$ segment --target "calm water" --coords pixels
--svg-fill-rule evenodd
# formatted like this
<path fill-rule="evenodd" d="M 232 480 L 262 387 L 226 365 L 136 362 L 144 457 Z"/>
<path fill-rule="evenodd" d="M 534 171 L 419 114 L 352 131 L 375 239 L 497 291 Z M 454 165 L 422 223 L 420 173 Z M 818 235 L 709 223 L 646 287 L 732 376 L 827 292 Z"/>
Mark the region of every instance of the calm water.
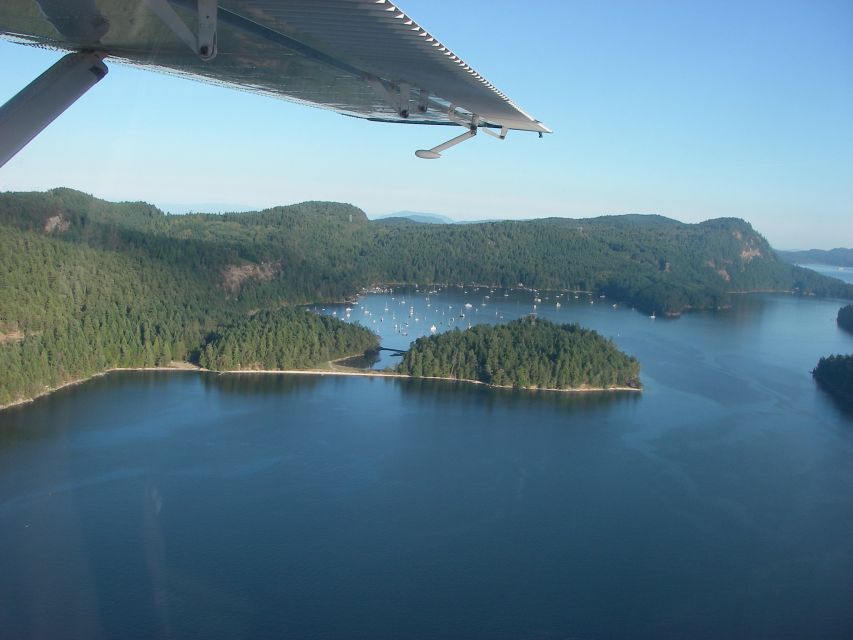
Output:
<path fill-rule="evenodd" d="M 563 321 L 578 321 L 607 335 L 642 362 L 645 393 L 577 395 L 496 391 L 461 384 L 356 378 L 216 375 L 178 372 L 114 373 L 0 415 L 0 638 L 670 638 L 853 638 L 853 419 L 814 385 L 809 372 L 821 355 L 853 351 L 853 338 L 834 325 L 839 303 L 778 296 L 744 297 L 731 312 L 655 320 L 602 299 L 543 296 L 536 312 Z M 402 347 L 454 312 L 454 323 L 505 320 L 532 311 L 533 295 L 469 290 L 432 293 L 400 293 L 366 296 L 349 314 L 382 333 L 385 345 Z M 345 316 L 345 305 L 324 311 Z"/>

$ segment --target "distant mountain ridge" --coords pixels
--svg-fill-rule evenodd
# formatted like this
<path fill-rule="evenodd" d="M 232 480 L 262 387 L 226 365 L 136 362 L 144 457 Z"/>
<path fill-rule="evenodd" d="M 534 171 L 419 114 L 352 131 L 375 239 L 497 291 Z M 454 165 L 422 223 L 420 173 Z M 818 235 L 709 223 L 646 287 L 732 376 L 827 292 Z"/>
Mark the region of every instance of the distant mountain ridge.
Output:
<path fill-rule="evenodd" d="M 429 224 L 454 224 L 456 221 L 446 216 L 438 214 L 432 213 L 408 211 L 399 211 L 372 218 L 375 220 L 384 220 L 400 218 L 404 218 L 415 222 Z"/>
<path fill-rule="evenodd" d="M 778 256 L 790 264 L 818 264 L 832 266 L 849 267 L 853 267 L 853 248 L 835 248 L 830 250 L 821 250 L 817 249 L 793 251 L 785 251 L 777 250 Z"/>

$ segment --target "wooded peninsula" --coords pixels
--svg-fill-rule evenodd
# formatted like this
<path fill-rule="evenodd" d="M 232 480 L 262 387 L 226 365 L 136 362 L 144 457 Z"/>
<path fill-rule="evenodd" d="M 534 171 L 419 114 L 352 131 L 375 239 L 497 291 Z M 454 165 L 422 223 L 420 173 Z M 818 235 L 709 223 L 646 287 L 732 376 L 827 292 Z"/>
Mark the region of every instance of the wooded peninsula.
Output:
<path fill-rule="evenodd" d="M 763 238 L 741 219 L 719 219 L 691 225 L 658 216 L 608 216 L 584 220 L 555 219 L 458 224 L 422 224 L 400 219 L 369 221 L 362 210 L 347 204 L 312 202 L 248 213 L 169 215 L 146 203 L 112 203 L 61 187 L 42 193 L 0 193 L 0 406 L 110 369 L 161 366 L 173 361 L 190 361 L 212 369 L 311 366 L 358 351 L 375 340 L 369 331 L 345 328 L 336 322 L 293 310 L 297 305 L 344 300 L 375 284 L 469 284 L 592 292 L 660 315 L 727 307 L 734 293 L 759 290 L 853 298 L 853 286 L 780 261 Z"/>
<path fill-rule="evenodd" d="M 359 324 L 350 324 L 334 318 L 314 314 L 300 308 L 282 308 L 272 311 L 261 311 L 237 322 L 210 337 L 199 356 L 200 367 L 215 371 L 246 370 L 273 370 L 308 369 L 322 363 L 378 348 L 377 336 Z"/>

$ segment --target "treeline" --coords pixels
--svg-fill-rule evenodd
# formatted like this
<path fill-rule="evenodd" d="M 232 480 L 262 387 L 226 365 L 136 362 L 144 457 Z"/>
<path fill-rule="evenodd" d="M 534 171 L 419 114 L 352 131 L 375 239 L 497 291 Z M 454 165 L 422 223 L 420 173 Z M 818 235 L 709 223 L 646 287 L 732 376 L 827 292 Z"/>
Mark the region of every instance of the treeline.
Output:
<path fill-rule="evenodd" d="M 301 303 L 341 298 L 369 285 L 379 283 L 444 284 L 478 283 L 505 287 L 526 286 L 543 289 L 580 290 L 604 293 L 648 312 L 677 313 L 689 308 L 717 308 L 730 304 L 732 291 L 776 290 L 853 298 L 853 286 L 782 262 L 764 239 L 742 220 L 727 218 L 688 225 L 659 216 L 607 216 L 590 219 L 553 219 L 456 225 L 424 224 L 392 219 L 372 222 L 355 206 L 336 203 L 310 202 L 258 212 L 217 215 L 168 216 L 146 203 L 108 203 L 69 189 L 55 189 L 46 193 L 0 194 L 0 221 L 39 233 L 49 232 L 68 241 L 102 249 L 134 253 L 175 268 L 190 270 L 218 286 L 227 267 L 250 265 L 276 265 L 268 278 L 247 278 L 232 293 L 236 301 L 263 308 L 271 298 Z"/>
<path fill-rule="evenodd" d="M 842 328 L 852 333 L 853 333 L 853 304 L 841 308 L 837 315 L 837 324 Z"/>
<path fill-rule="evenodd" d="M 521 283 L 532 288 L 582 290 L 615 298 L 647 312 L 677 314 L 686 309 L 713 309 L 730 305 L 732 292 L 771 290 L 853 298 L 853 286 L 780 261 L 764 239 L 742 220 L 720 219 L 689 225 L 658 216 L 608 216 L 586 220 L 555 219 L 463 225 L 371 224 L 371 238 L 363 250 L 363 264 L 376 282 L 441 283 L 478 283 L 508 287 Z"/>
<path fill-rule="evenodd" d="M 494 385 L 526 388 L 561 389 L 626 387 L 640 388 L 638 360 L 621 353 L 612 342 L 594 331 L 585 329 L 576 324 L 559 325 L 543 319 L 523 318 L 503 325 L 477 325 L 464 331 L 456 330 L 415 340 L 398 367 L 398 371 L 416 377 L 440 377 L 478 381 Z"/>
<path fill-rule="evenodd" d="M 378 348 L 378 337 L 367 329 L 359 325 L 346 323 L 327 316 L 319 316 L 300 308 L 282 308 L 271 311 L 261 311 L 212 336 L 201 352 L 199 362 L 202 367 L 214 370 L 253 369 L 299 369 L 312 367 L 330 360 Z"/>
<path fill-rule="evenodd" d="M 853 355 L 835 355 L 821 358 L 817 366 L 813 371 L 813 376 L 820 384 L 834 395 L 844 402 L 853 405 Z"/>

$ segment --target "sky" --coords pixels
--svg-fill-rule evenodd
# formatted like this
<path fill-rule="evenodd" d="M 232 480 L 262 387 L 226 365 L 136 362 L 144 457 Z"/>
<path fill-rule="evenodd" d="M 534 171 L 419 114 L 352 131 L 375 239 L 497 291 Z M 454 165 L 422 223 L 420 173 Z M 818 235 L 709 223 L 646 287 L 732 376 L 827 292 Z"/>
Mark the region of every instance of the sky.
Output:
<path fill-rule="evenodd" d="M 548 0 L 532 3 L 503 0 L 401 0 L 396 4 L 524 109 L 555 131 L 547 136 L 512 131 L 504 142 L 482 135 L 445 153 L 441 160 L 417 160 L 413 150 L 432 147 L 450 137 L 446 128 L 373 123 L 270 98 L 108 63 L 110 73 L 0 170 L 0 190 L 27 191 L 67 186 L 110 200 L 145 200 L 172 211 L 261 208 L 310 200 L 332 200 L 356 204 L 371 217 L 401 210 L 438 213 L 459 220 L 579 217 L 652 212 L 690 223 L 718 217 L 744 217 L 778 249 L 853 247 L 853 2 L 846 0 L 680 2 L 675 0 L 591 2 Z M 4 102 L 63 55 L 0 41 L 0 102 Z"/>

